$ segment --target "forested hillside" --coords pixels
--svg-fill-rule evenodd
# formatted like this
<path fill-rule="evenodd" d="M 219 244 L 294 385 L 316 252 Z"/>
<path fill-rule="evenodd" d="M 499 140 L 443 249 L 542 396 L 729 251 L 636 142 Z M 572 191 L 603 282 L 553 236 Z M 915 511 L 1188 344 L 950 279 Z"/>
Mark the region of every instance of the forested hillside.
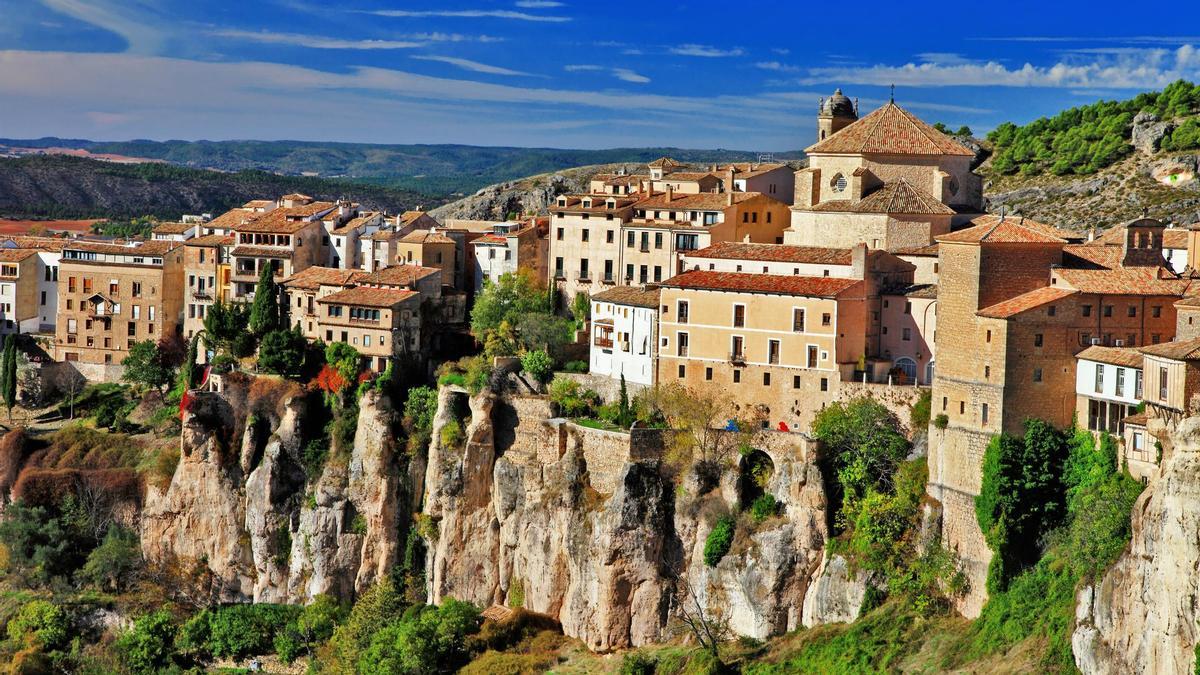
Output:
<path fill-rule="evenodd" d="M 1050 118 L 1043 117 L 1021 126 L 1009 122 L 1002 124 L 988 134 L 987 139 L 995 148 L 990 169 L 999 174 L 1037 175 L 1049 173 L 1054 175 L 1091 174 L 1111 165 L 1134 151 L 1133 130 L 1135 117 L 1142 113 L 1154 116 L 1152 121 L 1179 122 L 1166 127 L 1159 145 L 1164 151 L 1188 150 L 1200 147 L 1200 120 L 1193 116 L 1200 110 L 1200 86 L 1181 80 L 1167 86 L 1163 91 L 1143 93 L 1125 101 L 1103 101 L 1066 110 Z"/>
<path fill-rule="evenodd" d="M 284 176 L 253 170 L 231 173 L 179 167 L 159 163 L 119 164 L 62 156 L 30 156 L 21 158 L 0 159 L 0 215 L 16 218 L 130 218 L 147 215 L 168 219 L 187 213 L 218 213 L 252 199 L 269 198 L 293 192 L 301 192 L 319 199 L 349 198 L 369 209 L 385 209 L 393 213 L 422 206 L 432 208 L 446 200 L 412 191 L 358 182 L 310 177 Z"/>

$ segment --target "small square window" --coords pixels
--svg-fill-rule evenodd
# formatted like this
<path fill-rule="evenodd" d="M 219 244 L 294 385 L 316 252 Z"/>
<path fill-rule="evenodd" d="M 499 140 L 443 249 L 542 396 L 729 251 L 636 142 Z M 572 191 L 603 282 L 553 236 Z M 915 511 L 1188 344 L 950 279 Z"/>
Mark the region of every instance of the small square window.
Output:
<path fill-rule="evenodd" d="M 733 383 L 740 383 L 741 379 L 741 370 L 733 370 Z"/>

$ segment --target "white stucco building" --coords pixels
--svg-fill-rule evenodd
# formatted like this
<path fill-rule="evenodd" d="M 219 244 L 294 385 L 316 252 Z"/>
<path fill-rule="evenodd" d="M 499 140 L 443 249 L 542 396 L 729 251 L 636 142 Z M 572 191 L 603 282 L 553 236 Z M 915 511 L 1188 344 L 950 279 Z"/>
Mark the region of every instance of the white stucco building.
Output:
<path fill-rule="evenodd" d="M 657 332 L 660 289 L 635 286 L 618 286 L 592 296 L 592 335 L 590 353 L 590 370 L 592 374 L 619 379 L 623 374 L 628 385 L 652 386 L 655 380 L 657 353 Z"/>

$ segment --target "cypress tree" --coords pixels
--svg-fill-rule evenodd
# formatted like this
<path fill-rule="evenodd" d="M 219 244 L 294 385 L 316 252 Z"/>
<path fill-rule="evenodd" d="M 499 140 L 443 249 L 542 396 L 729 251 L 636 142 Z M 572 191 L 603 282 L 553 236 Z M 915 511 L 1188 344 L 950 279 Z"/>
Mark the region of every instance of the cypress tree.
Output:
<path fill-rule="evenodd" d="M 281 310 L 278 304 L 278 288 L 274 279 L 273 268 L 269 263 L 262 268 L 257 285 L 249 319 L 249 328 L 251 332 L 260 337 L 272 331 L 279 329 L 280 325 Z"/>
<path fill-rule="evenodd" d="M 3 363 L 0 373 L 0 392 L 3 396 L 4 403 L 11 420 L 11 409 L 15 403 L 16 389 L 16 334 L 8 334 L 5 345 Z"/>
<path fill-rule="evenodd" d="M 202 333 L 197 333 L 189 342 L 185 359 L 180 372 L 182 382 L 185 390 L 194 388 L 196 384 L 196 377 L 199 343 Z"/>

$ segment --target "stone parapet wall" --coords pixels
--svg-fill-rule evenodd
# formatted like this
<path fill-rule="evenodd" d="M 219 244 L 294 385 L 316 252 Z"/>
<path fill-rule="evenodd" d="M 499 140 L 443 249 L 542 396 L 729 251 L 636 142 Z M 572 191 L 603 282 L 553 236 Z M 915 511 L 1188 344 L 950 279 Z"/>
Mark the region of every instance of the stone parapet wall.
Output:
<path fill-rule="evenodd" d="M 581 387 L 594 390 L 607 402 L 617 401 L 619 397 L 620 379 L 606 376 L 588 373 L 575 373 L 559 372 L 554 375 L 579 382 Z M 641 391 L 649 389 L 648 385 L 627 381 L 626 386 L 627 394 L 631 399 Z"/>
<path fill-rule="evenodd" d="M 882 404 L 897 416 L 906 429 L 909 427 L 911 409 L 923 392 L 928 391 L 929 387 L 919 386 L 842 381 L 837 384 L 837 401 L 847 401 L 867 395 Z M 915 430 L 909 429 L 910 433 Z"/>

